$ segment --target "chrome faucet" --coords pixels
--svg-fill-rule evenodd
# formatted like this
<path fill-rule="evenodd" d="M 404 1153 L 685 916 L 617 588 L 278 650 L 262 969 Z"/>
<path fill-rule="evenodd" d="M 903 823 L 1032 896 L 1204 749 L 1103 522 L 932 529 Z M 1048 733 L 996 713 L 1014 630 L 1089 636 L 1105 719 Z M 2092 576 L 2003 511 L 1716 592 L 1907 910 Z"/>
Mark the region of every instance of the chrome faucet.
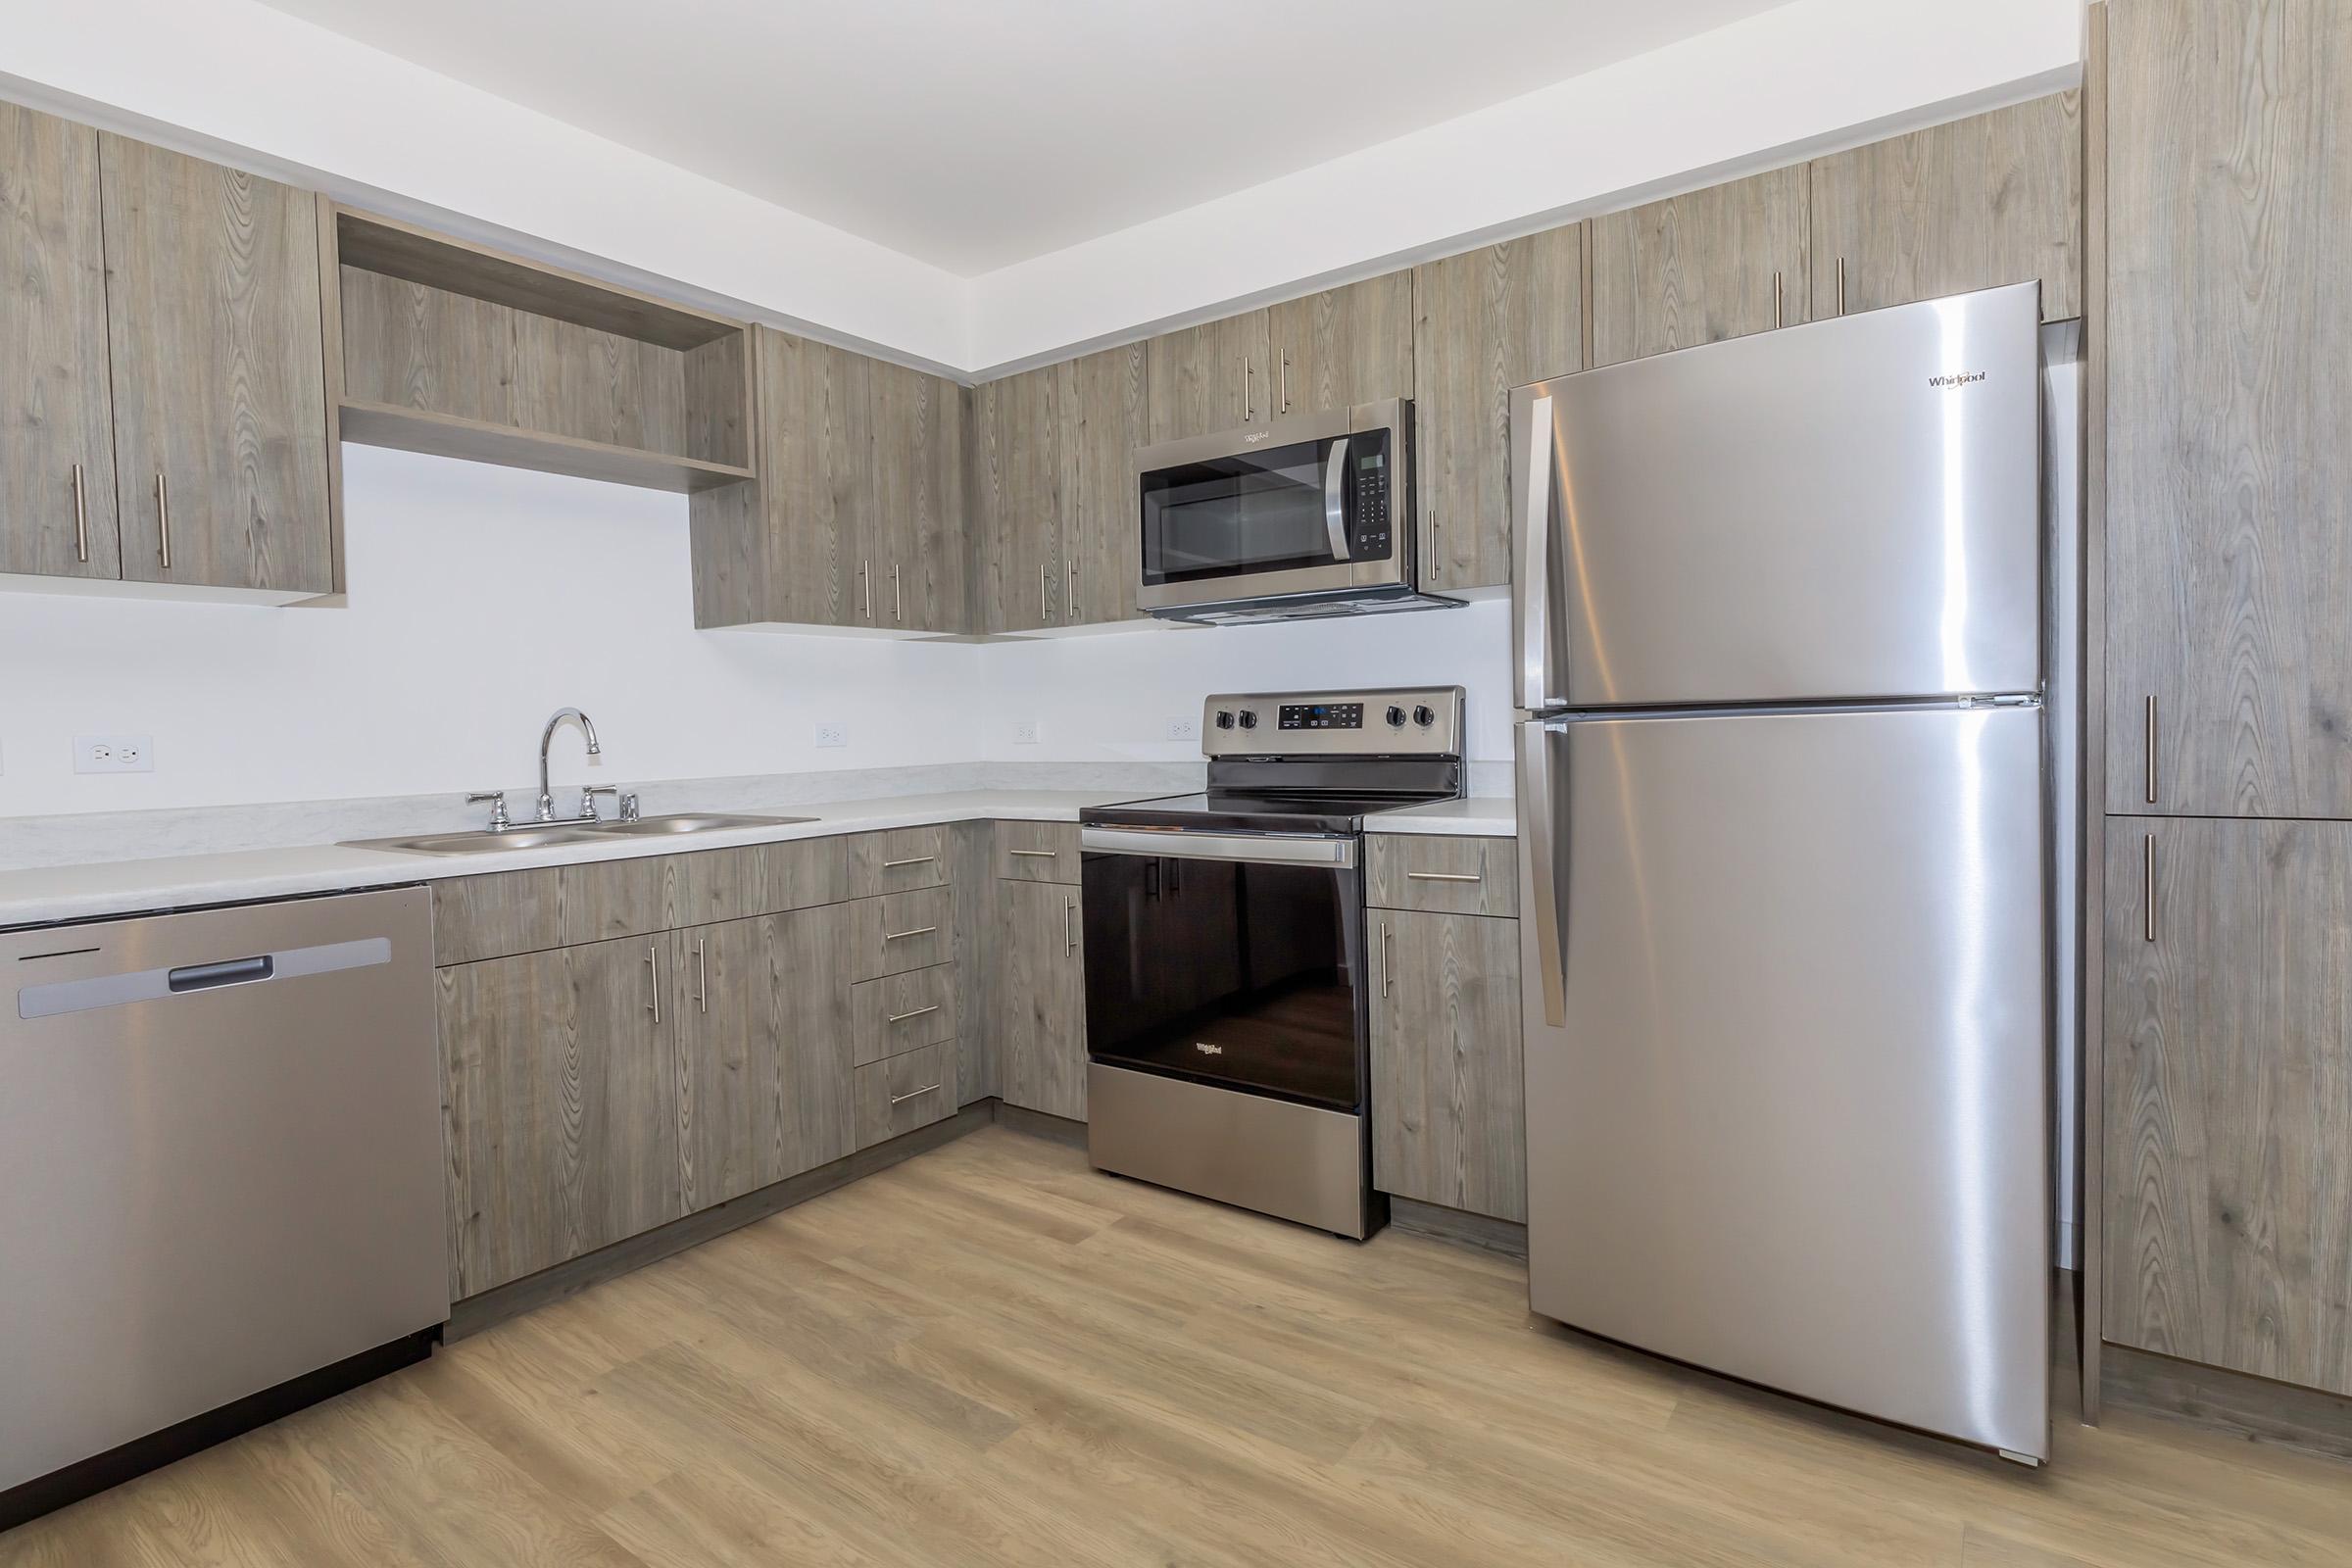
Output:
<path fill-rule="evenodd" d="M 556 710 L 545 726 L 539 748 L 539 792 L 537 798 L 537 820 L 542 823 L 555 822 L 556 818 L 549 775 L 549 751 L 556 728 L 567 717 L 577 719 L 586 736 L 586 754 L 592 758 L 601 755 L 601 748 L 594 725 L 582 710 L 572 706 Z M 583 816 L 594 816 L 594 790 L 583 796 Z"/>

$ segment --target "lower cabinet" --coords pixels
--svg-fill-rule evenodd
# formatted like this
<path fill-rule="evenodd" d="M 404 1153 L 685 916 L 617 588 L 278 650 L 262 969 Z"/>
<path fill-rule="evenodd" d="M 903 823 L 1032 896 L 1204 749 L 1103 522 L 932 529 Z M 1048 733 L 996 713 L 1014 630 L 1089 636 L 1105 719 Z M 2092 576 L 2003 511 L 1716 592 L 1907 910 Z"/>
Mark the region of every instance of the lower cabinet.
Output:
<path fill-rule="evenodd" d="M 856 1068 L 856 1144 L 861 1150 L 948 1117 L 956 1110 L 956 1045 L 945 1041 Z"/>
<path fill-rule="evenodd" d="M 463 1298 L 675 1219 L 681 1212 L 674 1010 L 665 994 L 674 979 L 668 935 L 650 939 L 629 938 L 443 968 L 437 975 L 451 1185 L 452 1295 Z"/>
<path fill-rule="evenodd" d="M 1372 1002 L 1371 1082 L 1375 1187 L 1392 1195 L 1518 1222 L 1526 1219 L 1526 1157 L 1517 921 L 1511 918 L 1373 908 L 1368 919 L 1375 974 Z"/>
<path fill-rule="evenodd" d="M 995 884 L 1001 916 L 997 929 L 994 973 L 996 1043 L 1002 1054 L 1002 1099 L 1012 1105 L 1083 1121 L 1087 1112 L 1084 975 L 1081 889 L 1075 885 L 1002 879 Z"/>

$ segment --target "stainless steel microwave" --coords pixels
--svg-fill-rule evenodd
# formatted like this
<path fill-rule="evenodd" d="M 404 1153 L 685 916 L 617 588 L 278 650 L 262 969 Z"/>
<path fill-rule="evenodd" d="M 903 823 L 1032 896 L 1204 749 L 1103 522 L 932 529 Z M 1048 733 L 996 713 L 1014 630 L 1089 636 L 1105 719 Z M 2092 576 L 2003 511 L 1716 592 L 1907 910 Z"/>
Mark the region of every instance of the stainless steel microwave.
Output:
<path fill-rule="evenodd" d="M 1287 416 L 1230 432 L 1154 444 L 1138 451 L 1140 550 L 1137 605 L 1153 616 L 1216 624 L 1357 614 L 1453 605 L 1417 592 L 1409 400 L 1392 399 L 1344 409 Z"/>

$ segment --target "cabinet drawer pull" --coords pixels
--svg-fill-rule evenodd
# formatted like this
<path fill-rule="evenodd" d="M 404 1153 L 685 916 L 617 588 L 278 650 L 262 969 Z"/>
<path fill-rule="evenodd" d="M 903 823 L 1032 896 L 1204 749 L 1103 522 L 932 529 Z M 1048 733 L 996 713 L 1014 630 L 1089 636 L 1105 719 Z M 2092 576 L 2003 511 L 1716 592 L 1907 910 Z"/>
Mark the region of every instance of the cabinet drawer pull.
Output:
<path fill-rule="evenodd" d="M 873 617 L 871 588 L 870 561 L 861 560 L 859 572 L 861 591 L 863 617 L 870 621 Z"/>
<path fill-rule="evenodd" d="M 893 1105 L 929 1094 L 938 1092 L 944 1085 L 944 1080 L 901 1095 L 890 1096 L 888 1102 Z"/>
<path fill-rule="evenodd" d="M 1380 927 L 1382 971 L 1381 994 L 1384 999 L 1390 995 L 1393 976 L 1393 961 L 1391 956 L 1391 926 L 1385 920 Z"/>
<path fill-rule="evenodd" d="M 1784 273 L 1777 270 L 1773 275 L 1773 326 L 1776 330 L 1784 325 Z"/>
<path fill-rule="evenodd" d="M 1075 904 L 1065 903 L 1065 956 L 1075 952 L 1075 940 L 1074 917 L 1076 909 Z"/>
<path fill-rule="evenodd" d="M 1840 255 L 1837 260 L 1836 282 L 1836 314 L 1841 318 L 1846 313 L 1847 306 L 1846 273 L 1846 259 Z"/>
<path fill-rule="evenodd" d="M 2155 886 L 2156 843 L 2154 834 L 2150 833 L 2144 836 L 2143 849 L 2143 939 L 2151 943 L 2156 940 L 2156 890 Z"/>
<path fill-rule="evenodd" d="M 918 857 L 887 859 L 882 862 L 882 869 L 891 869 L 918 864 L 935 863 L 938 858 L 934 856 Z"/>
<path fill-rule="evenodd" d="M 2157 800 L 2157 747 L 2158 700 L 2152 692 L 2145 697 L 2143 733 L 2144 747 L 2144 789 L 2146 803 L 2153 805 Z"/>
<path fill-rule="evenodd" d="M 167 478 L 159 469 L 156 478 L 156 491 L 158 510 L 160 556 L 160 563 L 163 569 L 169 570 L 172 566 Z"/>
<path fill-rule="evenodd" d="M 904 612 L 901 565 L 894 562 L 892 566 L 894 610 L 894 620 L 904 622 Z"/>
<path fill-rule="evenodd" d="M 1287 384 L 1287 374 L 1290 363 L 1290 355 L 1286 348 L 1280 355 L 1278 372 L 1278 412 L 1287 414 L 1291 408 L 1291 400 Z"/>
<path fill-rule="evenodd" d="M 708 1013 L 708 982 L 707 961 L 705 950 L 705 939 L 698 937 L 696 943 L 696 955 L 698 973 L 698 989 L 697 998 L 699 1009 L 704 1013 Z"/>
<path fill-rule="evenodd" d="M 650 982 L 648 1006 L 653 1015 L 653 1020 L 657 1025 L 662 1020 L 660 1003 L 660 974 L 657 952 L 654 946 L 648 945 L 648 958 Z"/>
<path fill-rule="evenodd" d="M 85 564 L 89 561 L 85 486 L 83 466 L 77 462 L 72 466 L 72 476 L 74 510 L 76 560 Z"/>
<path fill-rule="evenodd" d="M 894 1024 L 940 1011 L 942 1005 L 937 1004 L 904 1012 L 886 1015 L 886 1022 Z"/>
<path fill-rule="evenodd" d="M 1040 616 L 1041 625 L 1051 619 L 1048 606 L 1047 565 L 1041 561 L 1038 569 Z"/>
<path fill-rule="evenodd" d="M 1058 850 L 1043 850 L 1021 849 L 1009 849 L 1009 855 L 1021 858 L 1055 858 L 1058 855 Z"/>
<path fill-rule="evenodd" d="M 1409 880 L 1475 883 L 1483 880 L 1483 873 L 1448 873 L 1439 872 L 1409 871 L 1405 874 Z"/>
<path fill-rule="evenodd" d="M 902 932 L 886 932 L 883 938 L 885 942 L 901 940 L 936 933 L 939 929 L 936 925 L 932 925 Z"/>

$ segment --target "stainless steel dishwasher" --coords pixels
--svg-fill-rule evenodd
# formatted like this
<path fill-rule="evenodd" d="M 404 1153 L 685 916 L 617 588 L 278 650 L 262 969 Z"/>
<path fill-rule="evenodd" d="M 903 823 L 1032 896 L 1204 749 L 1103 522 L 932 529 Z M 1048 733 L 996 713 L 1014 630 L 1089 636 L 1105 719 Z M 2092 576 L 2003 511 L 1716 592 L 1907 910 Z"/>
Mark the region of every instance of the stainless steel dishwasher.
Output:
<path fill-rule="evenodd" d="M 441 1122 L 427 894 L 415 888 L 0 934 L 0 1528 L 423 1354 L 448 1311 Z"/>

